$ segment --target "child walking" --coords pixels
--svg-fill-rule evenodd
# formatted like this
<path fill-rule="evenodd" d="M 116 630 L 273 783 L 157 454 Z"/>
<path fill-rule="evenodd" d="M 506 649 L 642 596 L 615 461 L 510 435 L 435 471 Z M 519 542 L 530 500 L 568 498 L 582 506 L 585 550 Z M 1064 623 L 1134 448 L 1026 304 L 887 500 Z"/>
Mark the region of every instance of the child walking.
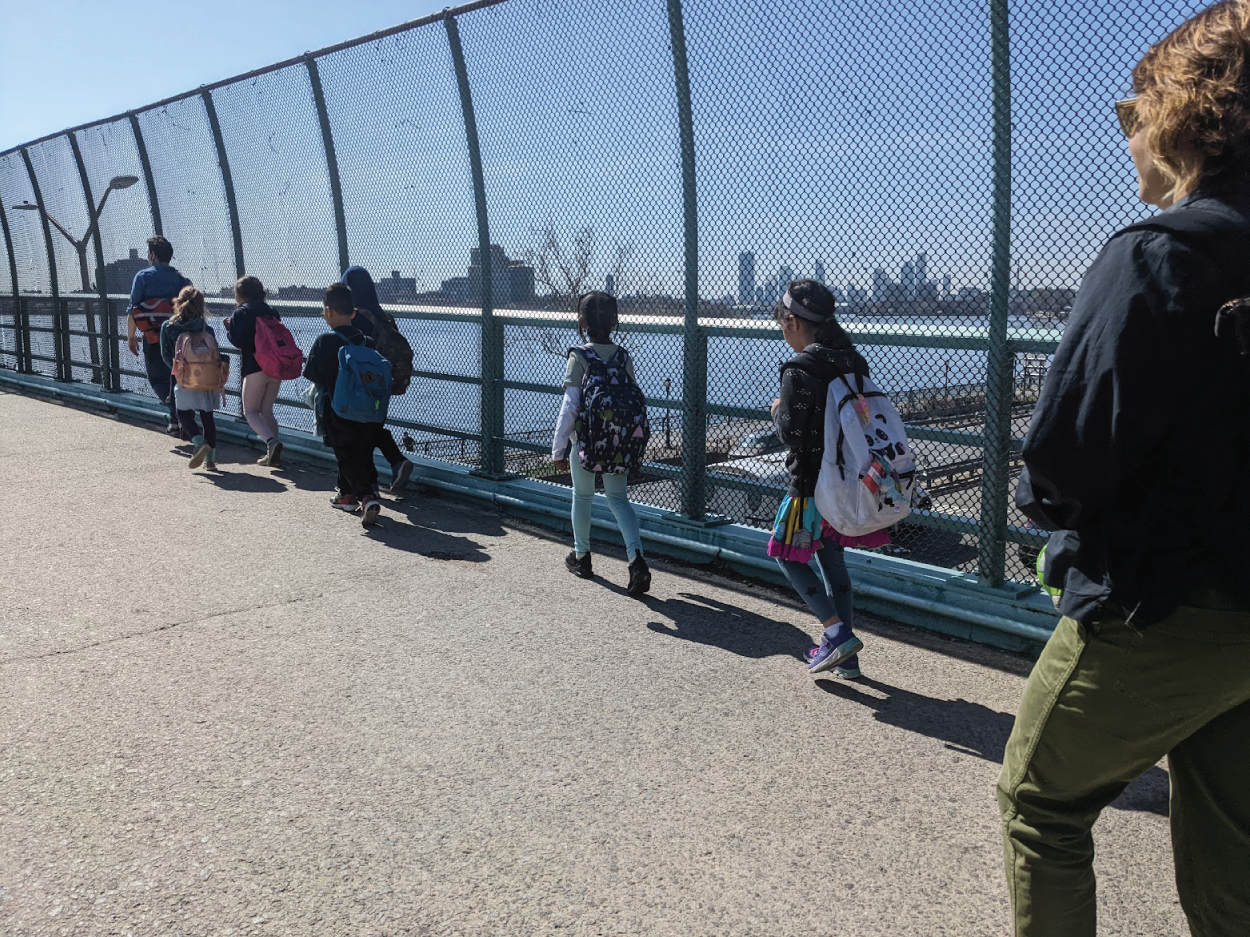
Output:
<path fill-rule="evenodd" d="M 237 307 L 225 321 L 227 336 L 240 353 L 241 398 L 244 416 L 249 426 L 266 446 L 266 453 L 259 458 L 257 464 L 274 468 L 281 468 L 283 446 L 279 438 L 279 426 L 273 410 L 283 382 L 278 378 L 265 373 L 257 359 L 257 322 L 260 317 L 280 322 L 280 315 L 266 303 L 266 291 L 261 281 L 255 276 L 244 276 L 237 281 L 234 288 L 234 296 Z"/>
<path fill-rule="evenodd" d="M 886 529 L 861 537 L 846 537 L 830 526 L 817 511 L 813 498 L 826 442 L 824 438 L 826 399 L 829 382 L 840 374 L 868 376 L 868 367 L 835 317 L 835 300 L 828 289 L 814 280 L 793 281 L 773 311 L 786 343 L 798 354 L 782 365 L 780 395 L 771 406 L 779 439 L 789 450 L 785 461 L 792 480 L 778 511 L 767 554 L 775 558 L 788 581 L 821 623 L 824 629 L 819 644 L 806 652 L 809 673 L 832 671 L 835 676 L 852 679 L 860 676 L 858 653 L 864 644 L 853 632 L 853 590 L 843 554 L 846 547 L 872 548 L 891 542 Z M 810 562 L 815 559 L 824 578 L 818 577 Z"/>
<path fill-rule="evenodd" d="M 188 466 L 192 471 L 203 465 L 211 472 L 217 469 L 216 451 L 217 435 L 214 412 L 224 402 L 221 389 L 190 389 L 176 381 L 173 390 L 177 415 L 184 438 L 191 440 L 194 450 Z M 168 367 L 174 369 L 179 336 L 185 333 L 196 335 L 203 333 L 212 341 L 204 344 L 210 358 L 220 359 L 213 328 L 206 321 L 204 294 L 192 285 L 182 289 L 173 302 L 174 314 L 160 326 L 160 355 Z M 221 375 L 224 387 L 224 368 Z M 197 415 L 203 431 L 197 423 Z"/>
<path fill-rule="evenodd" d="M 339 382 L 340 352 L 346 346 L 372 347 L 367 338 L 351 324 L 354 311 L 351 289 L 338 282 L 326 291 L 323 302 L 323 317 L 331 330 L 316 339 L 307 357 L 303 375 L 322 392 L 321 417 L 325 444 L 333 449 L 338 467 L 338 494 L 331 502 L 332 507 L 350 513 L 361 513 L 363 526 L 371 528 L 378 520 L 382 506 L 376 495 L 378 474 L 373 458 L 373 450 L 379 443 L 380 422 L 364 422 L 344 418 L 333 407 L 336 386 Z"/>
<path fill-rule="evenodd" d="M 564 381 L 564 396 L 551 449 L 555 469 L 570 471 L 573 485 L 572 522 L 575 549 L 566 556 L 566 566 L 576 577 L 593 578 L 590 544 L 591 517 L 596 478 L 600 478 L 610 507 L 624 539 L 629 566 L 628 594 L 638 596 L 650 590 L 651 576 L 642 551 L 639 523 L 628 497 L 627 482 L 629 469 L 640 467 L 649 433 L 644 398 L 635 381 L 632 359 L 627 350 L 613 343 L 612 336 L 619 323 L 616 299 L 608 293 L 595 291 L 580 297 L 578 308 L 578 331 L 589 343 L 569 350 Z M 569 457 L 575 444 L 579 452 Z"/>

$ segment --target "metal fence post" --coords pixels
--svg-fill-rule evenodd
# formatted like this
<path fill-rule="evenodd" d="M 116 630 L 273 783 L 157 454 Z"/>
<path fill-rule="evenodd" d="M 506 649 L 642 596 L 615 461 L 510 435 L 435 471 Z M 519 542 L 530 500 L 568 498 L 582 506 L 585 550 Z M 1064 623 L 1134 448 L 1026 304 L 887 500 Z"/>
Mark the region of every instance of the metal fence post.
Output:
<path fill-rule="evenodd" d="M 978 546 L 978 569 L 981 580 L 996 586 L 1004 580 L 1012 394 L 1013 357 L 1007 336 L 1010 295 L 1012 148 L 1010 61 L 1009 0 L 989 0 L 993 85 L 993 217 L 990 321 L 988 331 L 985 440 Z"/>
<path fill-rule="evenodd" d="M 25 358 L 26 332 L 22 323 L 22 308 L 14 249 L 11 234 L 2 200 L 0 200 L 0 228 L 3 234 L 11 280 L 13 308 L 13 332 L 16 370 L 20 373 L 28 371 Z"/>
<path fill-rule="evenodd" d="M 695 520 L 703 519 L 706 503 L 705 473 L 706 469 L 707 336 L 699 326 L 698 312 L 699 298 L 698 239 L 695 149 L 692 107 L 682 5 L 681 0 L 667 0 L 667 6 L 674 71 L 681 146 L 684 231 L 684 314 L 682 395 L 683 399 L 682 460 L 682 509 L 687 518 Z"/>
<path fill-rule="evenodd" d="M 84 307 L 94 382 L 107 389 L 111 389 L 112 379 L 107 354 L 101 367 L 100 340 L 101 334 L 97 333 L 96 316 L 91 303 L 84 301 Z M 107 311 L 107 291 L 105 281 L 105 269 L 99 220 L 97 216 L 84 236 L 94 240 L 96 260 L 96 286 L 103 310 Z M 87 171 L 75 133 L 71 132 L 67 134 L 78 172 L 89 217 L 94 217 L 94 201 Z M 102 333 L 107 341 L 107 330 Z"/>
<path fill-rule="evenodd" d="M 225 145 L 213 99 L 210 90 L 203 90 L 201 94 L 217 153 L 228 210 L 233 240 L 236 277 L 241 278 L 245 273 L 244 256 L 239 215 L 236 198 Z"/>
<path fill-rule="evenodd" d="M 69 363 L 69 342 L 62 316 L 63 312 L 60 300 L 59 282 L 54 249 L 46 210 L 38 180 L 27 147 L 21 147 L 21 152 L 36 201 L 45 242 L 49 271 L 56 365 L 56 379 L 62 381 L 72 380 L 72 369 Z"/>
<path fill-rule="evenodd" d="M 444 20 L 457 82 L 465 130 L 475 203 L 481 276 L 481 474 L 489 476 L 498 476 L 504 473 L 504 455 L 503 330 L 493 313 L 493 271 L 486 196 L 480 146 L 465 59 L 456 20 L 448 14 Z"/>
<path fill-rule="evenodd" d="M 350 264 L 343 198 L 341 184 L 329 115 L 318 68 L 314 56 L 307 54 L 305 60 L 319 121 L 325 154 L 336 225 L 338 253 L 338 269 L 341 274 Z"/>
<path fill-rule="evenodd" d="M 130 112 L 128 116 L 143 172 L 148 194 L 154 234 L 159 236 L 163 234 L 158 197 L 154 179 L 144 138 L 135 112 Z"/>

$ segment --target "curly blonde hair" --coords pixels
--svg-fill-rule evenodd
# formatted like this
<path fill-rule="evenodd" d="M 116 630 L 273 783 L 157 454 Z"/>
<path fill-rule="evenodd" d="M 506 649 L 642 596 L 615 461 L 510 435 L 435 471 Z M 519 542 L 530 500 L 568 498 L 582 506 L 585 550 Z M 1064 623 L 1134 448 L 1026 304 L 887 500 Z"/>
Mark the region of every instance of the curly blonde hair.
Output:
<path fill-rule="evenodd" d="M 1250 0 L 1222 0 L 1192 17 L 1150 49 L 1133 70 L 1133 85 L 1138 98 L 1137 108 L 1147 142 L 1159 169 L 1170 184 L 1174 200 L 1192 192 L 1198 185 L 1213 186 L 1228 184 L 1246 172 L 1246 160 L 1250 153 Z"/>
<path fill-rule="evenodd" d="M 188 286 L 183 288 L 173 302 L 175 311 L 170 320 L 172 322 L 186 322 L 197 318 L 206 319 L 205 304 L 205 298 L 203 292 L 194 286 Z"/>

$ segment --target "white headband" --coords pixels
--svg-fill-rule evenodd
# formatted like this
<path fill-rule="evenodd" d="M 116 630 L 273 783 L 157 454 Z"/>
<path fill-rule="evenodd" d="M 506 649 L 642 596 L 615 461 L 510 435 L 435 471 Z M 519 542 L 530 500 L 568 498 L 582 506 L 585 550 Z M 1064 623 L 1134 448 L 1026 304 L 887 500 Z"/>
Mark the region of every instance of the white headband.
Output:
<path fill-rule="evenodd" d="M 794 315 L 815 323 L 823 323 L 825 319 L 812 312 L 804 306 L 797 300 L 792 297 L 791 293 L 787 290 L 782 299 L 783 306 Z"/>

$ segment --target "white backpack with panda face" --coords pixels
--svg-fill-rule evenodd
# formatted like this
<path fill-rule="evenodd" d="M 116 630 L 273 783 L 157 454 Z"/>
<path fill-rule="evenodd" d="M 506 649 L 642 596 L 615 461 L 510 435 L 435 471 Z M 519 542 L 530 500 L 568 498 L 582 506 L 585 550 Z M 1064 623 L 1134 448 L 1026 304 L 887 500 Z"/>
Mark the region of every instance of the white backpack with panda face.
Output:
<path fill-rule="evenodd" d="M 908 516 L 916 480 L 915 462 L 901 417 L 889 399 L 871 379 L 858 375 L 839 375 L 828 384 L 825 417 L 825 447 L 814 496 L 818 512 L 838 532 L 848 537 L 862 536 L 887 528 Z"/>

